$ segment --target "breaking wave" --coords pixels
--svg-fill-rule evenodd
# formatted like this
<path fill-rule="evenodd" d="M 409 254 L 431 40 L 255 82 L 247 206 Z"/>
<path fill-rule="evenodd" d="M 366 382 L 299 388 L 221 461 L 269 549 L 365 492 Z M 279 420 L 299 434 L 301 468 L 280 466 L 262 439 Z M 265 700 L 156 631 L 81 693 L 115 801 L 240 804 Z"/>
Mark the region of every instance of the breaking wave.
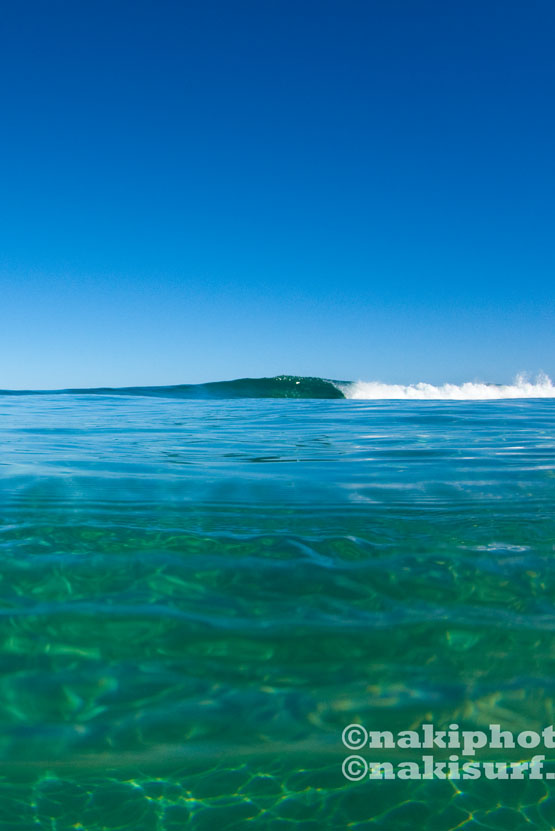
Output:
<path fill-rule="evenodd" d="M 406 385 L 388 384 L 377 381 L 360 381 L 339 386 L 347 399 L 379 400 L 390 399 L 425 400 L 487 400 L 527 398 L 555 398 L 555 386 L 546 374 L 540 373 L 534 381 L 530 381 L 523 375 L 518 375 L 512 384 L 504 385 L 476 382 L 466 382 L 460 385 L 446 383 L 438 386 L 423 382 Z"/>
<path fill-rule="evenodd" d="M 52 390 L 0 390 L 0 395 L 78 395 L 131 396 L 186 399 L 273 398 L 304 399 L 322 399 L 403 400 L 483 400 L 537 398 L 555 398 L 555 388 L 547 374 L 541 374 L 533 381 L 528 381 L 524 375 L 518 376 L 512 384 L 506 385 L 471 382 L 460 384 L 445 384 L 438 386 L 423 382 L 407 385 L 389 384 L 378 381 L 341 381 L 311 377 L 286 375 L 258 378 L 244 378 L 228 381 L 168 386 L 152 386 L 111 388 L 107 387 Z"/>

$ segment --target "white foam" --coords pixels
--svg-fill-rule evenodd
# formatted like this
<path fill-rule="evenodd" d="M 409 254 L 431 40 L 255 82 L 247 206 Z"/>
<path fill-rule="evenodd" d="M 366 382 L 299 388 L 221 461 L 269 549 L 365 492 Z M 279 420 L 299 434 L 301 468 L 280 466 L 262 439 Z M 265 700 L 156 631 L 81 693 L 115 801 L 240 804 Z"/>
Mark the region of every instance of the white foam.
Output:
<path fill-rule="evenodd" d="M 452 384 L 445 384 L 438 386 L 423 382 L 408 385 L 388 384 L 377 381 L 359 381 L 340 387 L 346 398 L 371 400 L 386 399 L 437 400 L 486 400 L 528 398 L 555 398 L 555 386 L 546 374 L 540 373 L 534 381 L 530 381 L 523 375 L 518 375 L 512 384 L 504 385 L 476 382 L 467 382 L 460 385 Z"/>

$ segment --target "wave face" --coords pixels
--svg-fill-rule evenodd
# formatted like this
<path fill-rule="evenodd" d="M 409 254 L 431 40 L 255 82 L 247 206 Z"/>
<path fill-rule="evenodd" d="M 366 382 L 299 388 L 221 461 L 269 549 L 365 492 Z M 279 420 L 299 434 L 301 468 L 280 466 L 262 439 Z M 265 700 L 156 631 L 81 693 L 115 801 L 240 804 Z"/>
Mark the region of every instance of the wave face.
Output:
<path fill-rule="evenodd" d="M 69 389 L 50 391 L 15 391 L 1 390 L 0 394 L 9 395 L 52 394 L 118 395 L 194 399 L 264 398 L 344 399 L 341 382 L 335 382 L 315 377 L 282 375 L 277 377 L 245 378 L 230 381 L 164 386 L 151 386 L 112 388 L 108 387 Z"/>
<path fill-rule="evenodd" d="M 467 382 L 460 385 L 448 384 L 437 386 L 422 382 L 416 384 L 404 385 L 387 384 L 376 381 L 367 382 L 361 381 L 339 386 L 347 399 L 380 400 L 405 399 L 410 400 L 486 400 L 540 398 L 555 398 L 555 389 L 550 378 L 542 372 L 534 382 L 529 381 L 522 375 L 517 376 L 512 385 L 502 385 L 473 382 Z"/>

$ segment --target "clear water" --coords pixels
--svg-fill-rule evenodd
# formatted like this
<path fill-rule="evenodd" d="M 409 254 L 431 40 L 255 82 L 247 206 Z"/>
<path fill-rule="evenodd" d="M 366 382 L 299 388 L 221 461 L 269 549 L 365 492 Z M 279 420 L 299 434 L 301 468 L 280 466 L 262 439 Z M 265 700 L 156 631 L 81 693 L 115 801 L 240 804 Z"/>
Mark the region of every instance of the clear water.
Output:
<path fill-rule="evenodd" d="M 522 401 L 187 400 L 83 394 L 0 397 L 0 645 L 0 828 L 10 831 L 233 829 L 432 829 L 552 829 L 555 824 L 553 783 L 545 781 L 346 781 L 341 772 L 343 726 L 360 721 L 372 729 L 409 730 L 427 721 L 477 730 L 493 722 L 513 731 L 540 729 L 554 721 L 555 403 L 551 400 Z"/>

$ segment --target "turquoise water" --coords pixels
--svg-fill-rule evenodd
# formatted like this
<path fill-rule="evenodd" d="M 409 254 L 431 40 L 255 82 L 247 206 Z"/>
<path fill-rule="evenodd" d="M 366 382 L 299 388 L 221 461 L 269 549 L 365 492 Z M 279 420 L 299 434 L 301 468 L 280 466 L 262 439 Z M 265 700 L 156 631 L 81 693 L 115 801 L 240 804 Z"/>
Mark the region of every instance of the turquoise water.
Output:
<path fill-rule="evenodd" d="M 0 614 L 0 828 L 10 831 L 233 829 L 468 829 L 552 829 L 555 824 L 555 795 L 550 781 L 347 781 L 342 774 L 341 730 L 351 722 L 397 731 L 432 722 L 441 729 L 455 721 L 466 729 L 482 729 L 493 721 L 512 731 L 539 730 L 554 721 L 554 491 L 555 403 L 549 400 L 479 401 L 390 401 L 157 397 L 95 393 L 0 396 L 1 603 Z"/>

